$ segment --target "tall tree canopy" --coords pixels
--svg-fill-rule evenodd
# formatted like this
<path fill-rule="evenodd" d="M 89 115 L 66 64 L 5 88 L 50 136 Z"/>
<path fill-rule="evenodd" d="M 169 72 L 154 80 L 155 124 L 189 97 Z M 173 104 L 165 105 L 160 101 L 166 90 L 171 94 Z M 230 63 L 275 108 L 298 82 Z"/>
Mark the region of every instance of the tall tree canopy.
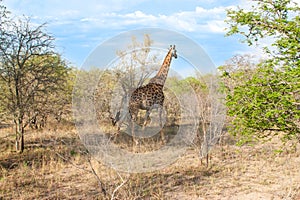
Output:
<path fill-rule="evenodd" d="M 245 136 L 243 142 L 250 140 L 264 138 L 276 134 L 283 133 L 282 139 L 286 139 L 297 138 L 300 142 L 300 124 L 299 120 L 300 114 L 299 104 L 300 97 L 299 93 L 300 89 L 300 8 L 298 4 L 291 0 L 252 0 L 253 6 L 249 9 L 243 8 L 231 9 L 227 10 L 227 22 L 229 25 L 228 36 L 238 34 L 244 37 L 244 41 L 250 45 L 257 44 L 261 45 L 264 42 L 260 39 L 267 39 L 273 43 L 269 46 L 262 47 L 264 51 L 268 56 L 268 59 L 260 63 L 255 71 L 251 71 L 251 77 L 245 80 L 241 80 L 229 93 L 227 97 L 228 112 L 233 118 L 233 125 L 231 131 L 235 134 L 241 134 Z M 224 73 L 225 76 L 230 77 L 230 73 Z"/>
<path fill-rule="evenodd" d="M 15 20 L 6 13 L 1 15 L 0 38 L 0 85 L 1 89 L 0 102 L 0 107 L 6 115 L 6 118 L 10 117 L 14 121 L 16 129 L 16 150 L 22 152 L 24 149 L 24 130 L 36 117 L 44 114 L 46 106 L 53 102 L 53 96 L 64 88 L 65 81 L 68 73 L 68 69 L 66 64 L 61 58 L 59 54 L 55 53 L 55 49 L 53 44 L 54 38 L 44 30 L 45 24 L 36 26 L 31 23 L 29 18 L 20 18 Z M 0 7 L 5 11 L 4 7 Z"/>

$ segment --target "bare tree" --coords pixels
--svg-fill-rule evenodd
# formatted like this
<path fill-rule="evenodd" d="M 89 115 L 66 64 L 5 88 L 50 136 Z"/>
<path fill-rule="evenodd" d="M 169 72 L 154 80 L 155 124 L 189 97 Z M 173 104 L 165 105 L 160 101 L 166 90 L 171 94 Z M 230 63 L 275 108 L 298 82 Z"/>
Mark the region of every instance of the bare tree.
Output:
<path fill-rule="evenodd" d="M 226 114 L 225 99 L 224 95 L 220 90 L 220 81 L 216 75 L 207 76 L 205 81 L 207 85 L 205 92 L 198 91 L 198 97 L 200 109 L 200 130 L 202 137 L 199 154 L 199 158 L 206 158 L 206 163 L 208 166 L 209 158 L 209 153 L 214 145 L 221 139 L 223 133 L 223 129 L 225 122 Z"/>
<path fill-rule="evenodd" d="M 7 22 L 8 18 L 8 16 L 10 13 L 6 8 L 5 6 L 0 4 L 0 26 L 2 28 L 3 25 Z M 2 0 L 0 0 L 0 2 L 1 4 Z"/>
<path fill-rule="evenodd" d="M 150 52 L 152 41 L 149 35 L 145 34 L 142 42 L 139 42 L 136 37 L 132 36 L 132 40 L 130 45 L 129 43 L 127 49 L 120 50 L 116 53 L 119 58 L 119 61 L 112 64 L 111 69 L 103 71 L 101 75 L 100 80 L 96 89 L 95 100 L 98 110 L 97 114 L 99 119 L 107 119 L 111 118 L 119 127 L 128 114 L 127 107 L 127 103 L 132 91 L 143 84 L 159 66 L 158 63 L 157 56 Z M 106 116 L 109 112 L 110 117 Z"/>
<path fill-rule="evenodd" d="M 201 76 L 198 73 L 197 78 L 193 77 L 187 78 L 186 80 L 191 86 L 194 90 L 198 101 L 197 105 L 199 112 L 197 116 L 199 119 L 199 124 L 197 136 L 192 143 L 194 147 L 199 153 L 199 159 L 206 159 L 207 166 L 209 159 L 209 153 L 214 145 L 219 141 L 222 136 L 223 132 L 223 127 L 225 122 L 226 112 L 226 108 L 224 102 L 224 96 L 220 90 L 220 83 L 216 75 L 209 74 L 205 76 Z"/>
<path fill-rule="evenodd" d="M 35 117 L 41 114 L 42 110 L 49 101 L 55 92 L 63 88 L 67 70 L 66 63 L 61 59 L 59 55 L 54 52 L 53 37 L 44 31 L 45 24 L 38 26 L 32 26 L 29 18 L 19 19 L 16 21 L 9 17 L 7 23 L 1 25 L 0 46 L 0 77 L 2 93 L 0 98 L 0 104 L 6 108 L 7 112 L 13 119 L 15 125 L 16 141 L 16 150 L 20 152 L 24 151 L 24 130 L 31 122 Z"/>
<path fill-rule="evenodd" d="M 219 70 L 222 74 L 222 81 L 224 85 L 228 91 L 232 92 L 235 86 L 236 87 L 242 81 L 249 80 L 251 79 L 257 67 L 260 60 L 256 57 L 253 55 L 247 54 L 241 55 L 239 54 L 234 56 L 230 59 L 226 61 L 224 65 L 223 65 L 218 68 Z"/>

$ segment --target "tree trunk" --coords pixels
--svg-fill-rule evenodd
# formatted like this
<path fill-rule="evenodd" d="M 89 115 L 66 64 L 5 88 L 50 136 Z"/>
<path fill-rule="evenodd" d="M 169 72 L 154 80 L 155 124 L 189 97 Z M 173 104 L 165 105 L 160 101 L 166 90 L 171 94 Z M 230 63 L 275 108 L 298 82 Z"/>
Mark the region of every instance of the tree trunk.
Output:
<path fill-rule="evenodd" d="M 17 152 L 22 153 L 24 150 L 24 130 L 23 126 L 22 119 L 18 119 L 16 122 L 16 142 L 15 140 L 16 150 Z"/>

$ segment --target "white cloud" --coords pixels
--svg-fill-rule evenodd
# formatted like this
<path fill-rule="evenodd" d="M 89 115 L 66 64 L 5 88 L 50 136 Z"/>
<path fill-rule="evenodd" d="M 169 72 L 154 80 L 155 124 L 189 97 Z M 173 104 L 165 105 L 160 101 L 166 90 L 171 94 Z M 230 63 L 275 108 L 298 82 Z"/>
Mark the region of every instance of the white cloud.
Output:
<path fill-rule="evenodd" d="M 210 21 L 207 25 L 207 28 L 213 33 L 223 33 L 221 34 L 225 33 L 225 29 L 227 26 L 225 22 L 223 21 L 225 20 L 214 20 Z"/>
<path fill-rule="evenodd" d="M 226 7 L 219 7 L 211 9 L 205 9 L 201 7 L 196 7 L 194 11 L 184 11 L 175 13 L 168 15 L 156 14 L 147 14 L 139 10 L 123 14 L 116 14 L 115 12 L 107 13 L 103 13 L 96 15 L 92 17 L 84 17 L 79 20 L 86 28 L 90 27 L 91 29 L 100 28 L 120 28 L 128 26 L 135 26 L 139 27 L 144 26 L 146 27 L 153 26 L 163 27 L 185 32 L 220 33 L 224 33 L 226 25 L 223 21 L 225 17 L 225 11 Z M 88 23 L 90 25 L 87 27 Z"/>
<path fill-rule="evenodd" d="M 198 6 L 190 11 L 181 11 L 172 13 L 168 15 L 156 13 L 148 13 L 138 10 L 120 13 L 120 11 L 141 3 L 143 1 L 137 0 L 127 0 L 123 1 L 117 0 L 111 0 L 108 4 L 107 1 L 89 0 L 89 2 L 78 0 L 68 0 L 64 1 L 58 0 L 46 0 L 42 1 L 30 0 L 26 1 L 16 0 L 11 0 L 6 2 L 7 6 L 12 8 L 14 13 L 29 15 L 34 19 L 41 22 L 48 21 L 50 26 L 52 25 L 58 28 L 59 26 L 72 25 L 79 31 L 78 28 L 82 28 L 84 32 L 97 28 L 106 29 L 125 28 L 128 26 L 135 26 L 139 27 L 148 26 L 156 26 L 169 28 L 185 32 L 193 32 L 197 31 L 201 32 L 224 33 L 224 29 L 225 25 L 223 21 L 225 17 L 225 11 L 226 7 L 221 6 L 209 9 Z"/>
<path fill-rule="evenodd" d="M 221 2 L 216 0 L 187 0 L 182 8 L 183 2 L 180 0 L 167 0 L 163 5 L 167 5 L 169 1 L 172 5 L 172 10 L 162 6 L 157 10 L 151 0 L 91 0 L 87 1 L 77 0 L 25 0 L 4 0 L 3 2 L 12 13 L 19 15 L 25 14 L 32 17 L 33 23 L 39 23 L 48 22 L 48 28 L 54 35 L 60 46 L 66 47 L 66 52 L 77 52 L 72 59 L 77 60 L 82 49 L 91 49 L 102 40 L 123 31 L 131 29 L 151 27 L 164 28 L 188 34 L 195 35 L 196 38 L 210 36 L 214 34 L 223 38 L 224 30 L 226 25 L 223 21 L 226 16 L 225 9 L 230 6 L 222 6 L 222 2 L 229 0 L 221 0 Z M 158 0 L 154 2 L 158 3 Z M 144 1 L 147 1 L 144 5 Z"/>
<path fill-rule="evenodd" d="M 68 19 L 72 19 L 80 17 L 96 16 L 100 13 L 107 12 L 117 12 L 126 9 L 143 2 L 143 0 L 109 0 L 111 1 L 103 0 L 91 0 L 87 1 L 77 0 L 42 0 L 44 1 L 36 0 L 8 0 L 3 2 L 8 8 L 10 10 L 14 13 L 19 15 L 24 14 L 29 16 L 33 16 L 37 15 L 41 18 L 59 18 L 63 20 L 67 18 Z"/>
<path fill-rule="evenodd" d="M 223 22 L 225 17 L 225 9 L 228 7 L 218 7 L 210 9 L 206 9 L 202 7 L 198 6 L 192 11 L 186 11 L 175 13 L 169 16 L 164 17 L 167 24 L 175 25 L 174 27 L 176 27 L 176 23 L 177 23 L 177 30 L 193 32 L 200 32 L 220 33 L 224 33 L 224 31 L 225 23 Z M 171 21 L 173 20 L 174 22 Z"/>

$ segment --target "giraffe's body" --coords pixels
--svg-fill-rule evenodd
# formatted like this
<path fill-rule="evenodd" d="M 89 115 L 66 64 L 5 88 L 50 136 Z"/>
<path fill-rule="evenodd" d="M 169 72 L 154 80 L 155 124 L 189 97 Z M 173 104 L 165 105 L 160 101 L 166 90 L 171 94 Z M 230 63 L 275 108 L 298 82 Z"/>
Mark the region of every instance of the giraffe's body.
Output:
<path fill-rule="evenodd" d="M 171 61 L 173 57 L 177 58 L 176 50 L 175 49 L 175 45 L 170 47 L 170 49 L 167 54 L 160 69 L 156 75 L 151 79 L 150 80 L 148 84 L 140 87 L 134 90 L 134 91 L 131 95 L 129 102 L 129 112 L 133 121 L 135 121 L 137 118 L 138 113 L 140 109 L 142 110 L 146 110 L 146 114 L 144 120 L 144 126 L 146 125 L 147 119 L 150 115 L 150 111 L 154 108 L 160 108 L 159 117 L 160 115 L 160 124 L 162 127 L 161 120 L 161 114 L 164 101 L 164 96 L 163 89 L 168 73 L 170 66 Z M 134 129 L 133 127 L 133 131 L 134 133 Z"/>
<path fill-rule="evenodd" d="M 129 107 L 129 111 L 133 119 L 136 120 L 136 119 L 139 109 L 149 111 L 149 112 L 154 108 L 158 106 L 163 106 L 164 98 L 163 87 L 164 86 L 159 84 L 153 83 L 148 83 L 147 85 L 137 88 L 132 94 L 130 98 Z"/>

